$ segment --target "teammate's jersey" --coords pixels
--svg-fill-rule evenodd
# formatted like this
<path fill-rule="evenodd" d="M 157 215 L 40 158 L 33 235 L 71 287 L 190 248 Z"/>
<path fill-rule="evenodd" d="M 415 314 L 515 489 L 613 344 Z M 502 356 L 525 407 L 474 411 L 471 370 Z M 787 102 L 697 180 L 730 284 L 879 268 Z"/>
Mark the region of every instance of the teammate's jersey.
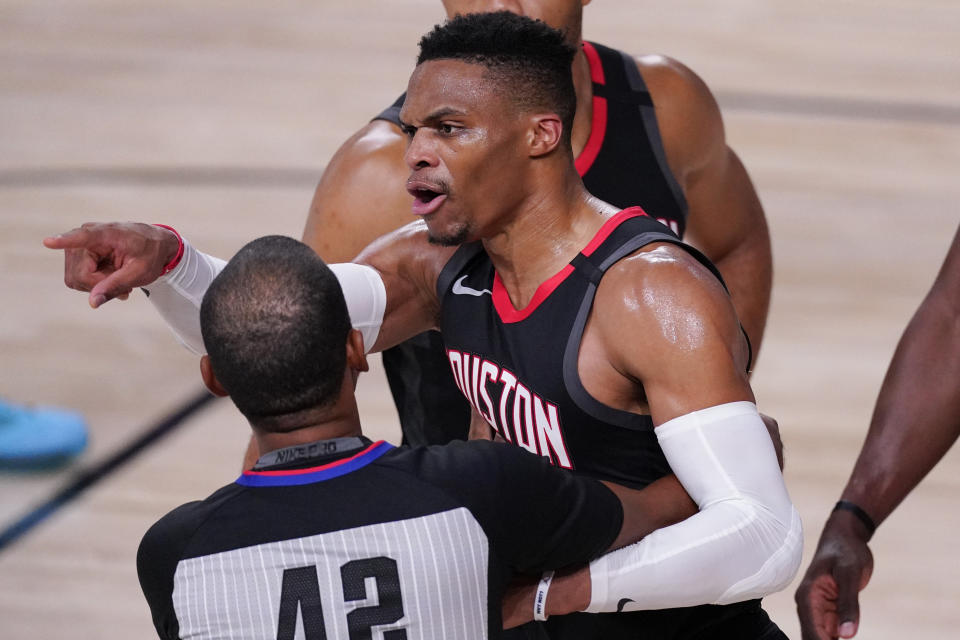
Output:
<path fill-rule="evenodd" d="M 650 95 L 633 59 L 628 54 L 594 43 L 584 42 L 584 51 L 590 64 L 593 89 L 591 134 L 583 150 L 576 159 L 576 166 L 588 190 L 600 199 L 622 208 L 638 205 L 682 236 L 685 228 L 687 205 L 682 190 L 668 167 Z M 399 415 L 405 443 L 417 445 L 443 443 L 467 437 L 470 412 L 451 379 L 441 337 L 435 332 L 426 332 L 383 352 L 383 363 Z M 405 96 L 401 96 L 396 102 L 376 117 L 399 125 L 399 114 Z"/>
<path fill-rule="evenodd" d="M 577 369 L 580 344 L 602 275 L 616 262 L 653 242 L 679 243 L 719 278 L 714 266 L 697 251 L 683 244 L 665 227 L 634 206 L 608 219 L 589 244 L 563 269 L 540 286 L 525 309 L 516 310 L 481 243 L 464 244 L 447 263 L 438 280 L 438 295 L 441 301 L 441 328 L 449 363 L 460 391 L 506 441 L 550 460 L 552 464 L 583 474 L 639 488 L 671 472 L 655 436 L 651 418 L 602 404 L 584 388 Z M 779 633 L 755 600 L 731 605 L 607 614 L 576 614 L 547 621 L 551 640 L 615 640 L 642 637 L 652 640 L 702 637 L 695 630 L 710 630 L 704 638 L 736 637 L 745 640 L 763 637 L 749 630 L 754 628 Z M 734 628 L 745 635 L 723 635 Z"/>
<path fill-rule="evenodd" d="M 500 604 L 504 588 L 513 571 L 536 572 L 594 558 L 611 544 L 622 524 L 622 510 L 615 496 L 599 483 L 576 478 L 511 447 L 493 443 L 455 443 L 447 447 L 401 449 L 360 438 L 343 438 L 270 452 L 249 472 L 203 501 L 188 503 L 166 515 L 146 533 L 137 555 L 138 574 L 160 638 L 323 638 L 328 640 L 354 638 L 475 640 L 501 637 Z"/>

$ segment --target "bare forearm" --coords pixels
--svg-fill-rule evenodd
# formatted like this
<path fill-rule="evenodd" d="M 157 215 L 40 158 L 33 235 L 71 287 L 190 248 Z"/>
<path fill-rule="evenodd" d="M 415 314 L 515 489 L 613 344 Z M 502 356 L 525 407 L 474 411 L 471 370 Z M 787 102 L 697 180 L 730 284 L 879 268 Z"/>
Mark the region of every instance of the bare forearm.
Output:
<path fill-rule="evenodd" d="M 697 513 L 698 508 L 675 476 L 671 474 L 656 481 L 641 490 L 633 490 L 608 482 L 603 482 L 620 498 L 624 511 L 624 521 L 620 533 L 609 549 L 616 549 L 637 541 L 656 530 L 681 521 Z"/>
<path fill-rule="evenodd" d="M 944 455 L 960 434 L 960 331 L 960 317 L 948 286 L 933 290 L 918 310 L 901 339 L 882 385 L 866 441 L 842 497 L 863 507 L 878 524 L 883 521 Z"/>
<path fill-rule="evenodd" d="M 688 186 L 690 205 L 690 220 L 686 239 L 703 251 L 720 270 L 731 296 L 740 321 L 749 336 L 755 357 L 761 345 L 769 309 L 773 272 L 770 235 L 762 205 L 745 168 L 733 151 L 725 147 L 725 152 L 712 169 L 690 179 Z"/>
<path fill-rule="evenodd" d="M 740 321 L 750 340 L 755 362 L 763 338 L 769 309 L 773 276 L 772 257 L 769 234 L 765 222 L 761 226 L 753 229 L 749 238 L 724 255 L 715 260 L 715 264 L 724 278 Z"/>

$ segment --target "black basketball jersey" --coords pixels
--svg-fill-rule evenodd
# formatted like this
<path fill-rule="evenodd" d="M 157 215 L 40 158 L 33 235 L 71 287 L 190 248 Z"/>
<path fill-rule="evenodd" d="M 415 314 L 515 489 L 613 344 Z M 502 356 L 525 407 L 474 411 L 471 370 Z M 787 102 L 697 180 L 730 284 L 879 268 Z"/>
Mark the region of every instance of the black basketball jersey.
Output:
<path fill-rule="evenodd" d="M 455 443 L 445 447 L 401 449 L 362 438 L 339 438 L 268 453 L 252 470 L 203 501 L 185 504 L 160 520 L 144 536 L 137 557 L 138 574 L 160 638 L 208 638 L 345 639 L 381 637 L 387 640 L 501 638 L 501 595 L 513 571 L 534 572 L 589 560 L 608 548 L 619 531 L 623 514 L 618 499 L 600 483 L 576 478 L 514 448 L 494 443 Z M 530 634 L 543 633 L 540 628 L 527 628 Z"/>
<path fill-rule="evenodd" d="M 602 273 L 619 260 L 652 242 L 680 243 L 672 232 L 636 208 L 626 209 L 608 219 L 590 243 L 564 269 L 542 284 L 526 308 L 516 310 L 480 242 L 462 246 L 449 261 L 437 282 L 441 305 L 441 330 L 455 381 L 462 393 L 505 440 L 547 458 L 557 466 L 639 488 L 671 472 L 657 442 L 650 417 L 609 407 L 595 400 L 582 385 L 577 368 L 580 343 Z"/>
<path fill-rule="evenodd" d="M 667 164 L 651 97 L 632 57 L 625 53 L 594 43 L 584 42 L 584 50 L 590 65 L 593 87 L 591 134 L 583 150 L 576 159 L 576 167 L 589 191 L 601 199 L 621 208 L 638 205 L 682 237 L 685 228 L 687 205 L 682 191 Z M 439 444 L 467 437 L 470 417 L 469 405 L 462 399 L 449 374 L 449 364 L 443 352 L 443 340 L 437 332 L 426 332 L 383 352 L 383 362 L 392 394 L 397 407 L 405 443 L 414 445 Z M 375 118 L 399 124 L 399 114 L 405 94 Z"/>
<path fill-rule="evenodd" d="M 447 263 L 437 283 L 441 302 L 441 330 L 456 384 L 466 398 L 506 441 L 550 460 L 553 465 L 639 489 L 671 472 L 655 436 L 651 417 L 621 410 L 600 403 L 582 386 L 577 365 L 580 344 L 600 279 L 613 264 L 650 243 L 663 242 L 681 245 L 721 280 L 714 266 L 696 250 L 684 245 L 664 226 L 634 206 L 608 219 L 592 240 L 568 265 L 540 286 L 525 309 L 516 310 L 481 243 L 464 244 Z M 546 627 L 552 640 L 611 640 L 644 637 L 650 640 L 692 638 L 761 638 L 769 630 L 778 633 L 756 600 L 724 606 L 705 606 L 611 614 L 574 614 L 549 620 Z"/>

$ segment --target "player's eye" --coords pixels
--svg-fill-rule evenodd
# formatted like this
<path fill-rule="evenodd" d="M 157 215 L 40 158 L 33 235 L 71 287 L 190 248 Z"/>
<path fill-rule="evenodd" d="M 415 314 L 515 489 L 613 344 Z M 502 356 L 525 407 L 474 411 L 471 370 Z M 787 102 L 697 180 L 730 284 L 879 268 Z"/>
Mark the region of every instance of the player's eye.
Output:
<path fill-rule="evenodd" d="M 401 122 L 400 126 L 402 133 L 408 137 L 411 138 L 416 134 L 417 128 L 407 124 Z"/>
<path fill-rule="evenodd" d="M 447 123 L 441 123 L 438 128 L 441 133 L 445 135 L 449 135 L 455 132 L 459 128 L 454 125 Z"/>

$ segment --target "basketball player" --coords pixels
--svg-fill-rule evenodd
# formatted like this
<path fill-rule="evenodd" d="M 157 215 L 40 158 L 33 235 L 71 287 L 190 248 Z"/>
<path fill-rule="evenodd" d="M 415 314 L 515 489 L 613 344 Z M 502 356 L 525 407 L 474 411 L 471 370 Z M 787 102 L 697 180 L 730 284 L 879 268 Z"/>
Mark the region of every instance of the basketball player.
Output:
<path fill-rule="evenodd" d="M 804 640 L 854 637 L 859 625 L 858 592 L 866 587 L 873 571 L 873 559 L 868 543 L 877 526 L 882 523 L 960 437 L 960 289 L 960 232 L 959 228 L 936 280 L 902 336 L 879 393 L 868 434 L 848 483 L 825 525 L 816 552 L 796 596 Z"/>
<path fill-rule="evenodd" d="M 541 20 L 565 32 L 568 42 L 578 48 L 572 67 L 577 102 L 571 137 L 577 168 L 589 193 L 620 208 L 637 205 L 703 250 L 723 274 L 739 316 L 757 354 L 767 317 L 772 277 L 770 241 L 763 211 L 745 168 L 726 143 L 720 113 L 711 93 L 698 76 L 677 61 L 660 56 L 634 56 L 581 39 L 582 12 L 589 0 L 443 0 L 448 16 L 483 11 L 507 10 Z M 411 221 L 409 199 L 403 187 L 410 171 L 402 160 L 407 143 L 398 118 L 404 96 L 345 142 L 330 162 L 317 188 L 302 239 L 330 263 L 350 261 L 372 240 Z M 406 443 L 415 444 L 441 443 L 467 437 L 470 410 L 451 378 L 440 335 L 430 331 L 385 351 L 383 361 Z M 371 183 L 386 187 L 371 190 Z"/>
<path fill-rule="evenodd" d="M 460 390 L 505 440 L 551 460 L 554 465 L 638 488 L 673 472 L 701 509 L 696 515 L 592 564 L 590 612 L 636 611 L 637 613 L 559 618 L 551 633 L 559 638 L 634 637 L 640 628 L 651 637 L 698 637 L 783 638 L 755 599 L 787 585 L 797 568 L 801 546 L 800 520 L 786 492 L 770 438 L 755 407 L 747 375 L 749 349 L 728 296 L 709 262 L 638 208 L 620 210 L 589 195 L 576 172 L 569 136 L 576 100 L 569 68 L 575 52 L 558 32 L 538 22 L 503 12 L 459 17 L 425 36 L 400 117 L 410 140 L 405 158 L 412 171 L 407 186 L 421 220 L 377 241 L 360 255 L 343 286 L 348 295 L 365 297 L 371 314 L 351 313 L 352 320 L 369 328 L 379 350 L 431 327 L 440 327 Z M 211 266 L 206 258 L 157 226 L 93 225 L 45 241 L 48 247 L 67 249 L 67 283 L 89 291 L 92 305 L 147 284 L 155 302 L 176 293 L 187 302 L 206 286 L 197 274 Z M 167 281 L 154 282 L 168 268 Z"/>
<path fill-rule="evenodd" d="M 139 577 L 160 638 L 294 638 L 299 625 L 307 638 L 371 638 L 435 638 L 472 640 L 501 637 L 500 602 L 505 583 L 514 571 L 542 571 L 590 558 L 694 512 L 695 505 L 657 504 L 656 490 L 638 492 L 612 486 L 624 499 L 625 515 L 615 494 L 597 482 L 552 468 L 547 461 L 502 444 L 480 442 L 407 450 L 363 438 L 354 395 L 355 376 L 367 367 L 360 333 L 352 328 L 337 279 L 312 249 L 288 237 L 259 238 L 240 250 L 210 287 L 201 306 L 202 332 L 210 353 L 200 362 L 205 383 L 217 395 L 228 395 L 248 420 L 264 454 L 254 468 L 203 501 L 185 504 L 158 521 L 144 537 L 137 556 Z"/>

